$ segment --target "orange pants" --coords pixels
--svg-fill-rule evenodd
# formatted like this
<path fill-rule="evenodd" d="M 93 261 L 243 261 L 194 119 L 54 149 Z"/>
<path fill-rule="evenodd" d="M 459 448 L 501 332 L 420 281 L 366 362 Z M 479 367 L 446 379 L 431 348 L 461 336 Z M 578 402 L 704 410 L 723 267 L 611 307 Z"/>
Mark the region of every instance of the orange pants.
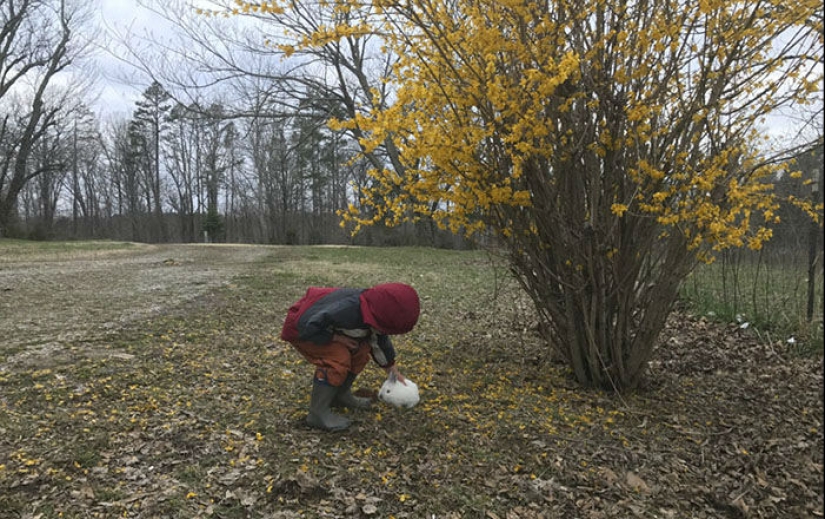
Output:
<path fill-rule="evenodd" d="M 320 345 L 305 341 L 296 341 L 291 343 L 295 349 L 305 357 L 307 361 L 316 366 L 314 380 L 336 387 L 343 384 L 349 373 L 358 374 L 363 370 L 370 358 L 371 348 L 368 341 L 361 341 L 357 350 L 352 351 L 342 343 L 335 341 L 328 344 Z"/>

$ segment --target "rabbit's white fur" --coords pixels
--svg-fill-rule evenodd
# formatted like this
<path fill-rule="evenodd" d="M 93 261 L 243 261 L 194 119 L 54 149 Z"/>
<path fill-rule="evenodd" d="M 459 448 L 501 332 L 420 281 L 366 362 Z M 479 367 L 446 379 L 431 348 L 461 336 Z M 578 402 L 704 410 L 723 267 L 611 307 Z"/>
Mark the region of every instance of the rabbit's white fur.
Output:
<path fill-rule="evenodd" d="M 380 400 L 396 407 L 411 408 L 415 406 L 419 401 L 419 394 L 418 387 L 411 379 L 406 379 L 406 385 L 398 381 L 392 376 L 387 378 L 382 385 L 378 397 Z"/>

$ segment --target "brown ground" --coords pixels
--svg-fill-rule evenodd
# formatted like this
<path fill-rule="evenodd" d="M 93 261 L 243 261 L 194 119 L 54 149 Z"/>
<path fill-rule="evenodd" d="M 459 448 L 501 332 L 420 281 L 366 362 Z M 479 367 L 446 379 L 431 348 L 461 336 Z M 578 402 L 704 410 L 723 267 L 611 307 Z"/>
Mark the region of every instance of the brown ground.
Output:
<path fill-rule="evenodd" d="M 0 518 L 99 517 L 291 517 L 682 518 L 823 518 L 823 357 L 801 356 L 784 342 L 766 343 L 742 330 L 678 314 L 671 319 L 651 367 L 649 388 L 620 396 L 578 389 L 562 368 L 535 355 L 538 341 L 521 306 L 460 295 L 467 282 L 455 287 L 423 263 L 411 269 L 392 255 L 383 267 L 399 279 L 414 282 L 424 296 L 425 313 L 416 332 L 398 342 L 406 372 L 420 384 L 423 402 L 412 412 L 382 408 L 352 415 L 354 427 L 340 435 L 318 433 L 303 426 L 309 369 L 276 336 L 284 308 L 312 281 L 368 280 L 371 268 L 322 250 L 232 246 L 134 246 L 124 249 L 11 254 L 0 245 Z M 363 375 L 360 386 L 377 388 L 381 378 L 375 373 Z M 455 266 L 466 274 L 484 263 L 473 260 Z M 432 268 L 451 268 L 439 259 Z"/>

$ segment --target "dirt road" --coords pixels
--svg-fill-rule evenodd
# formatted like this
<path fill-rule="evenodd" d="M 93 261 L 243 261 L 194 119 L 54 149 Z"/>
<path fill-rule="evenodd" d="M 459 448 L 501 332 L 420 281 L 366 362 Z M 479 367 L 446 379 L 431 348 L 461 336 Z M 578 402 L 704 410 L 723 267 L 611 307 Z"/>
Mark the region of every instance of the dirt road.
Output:
<path fill-rule="evenodd" d="M 0 248 L 0 344 L 6 353 L 15 352 L 10 361 L 33 355 L 48 355 L 62 348 L 65 343 L 81 341 L 95 342 L 129 322 L 173 309 L 208 291 L 230 282 L 232 278 L 273 251 L 273 247 L 234 245 L 159 245 L 135 244 L 128 247 L 97 250 L 48 250 L 15 254 Z"/>

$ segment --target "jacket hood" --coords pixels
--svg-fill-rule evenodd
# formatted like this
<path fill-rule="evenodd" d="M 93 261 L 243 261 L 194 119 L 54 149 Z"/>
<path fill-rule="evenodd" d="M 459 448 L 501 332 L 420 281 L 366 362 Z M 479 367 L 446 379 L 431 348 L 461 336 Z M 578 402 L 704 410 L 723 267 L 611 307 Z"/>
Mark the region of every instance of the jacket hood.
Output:
<path fill-rule="evenodd" d="M 381 333 L 387 335 L 402 334 L 411 331 L 417 322 L 420 312 L 420 301 L 417 293 L 411 286 L 401 283 L 387 283 L 378 285 L 372 288 L 364 290 L 360 295 L 362 317 L 364 322 L 377 330 Z"/>

